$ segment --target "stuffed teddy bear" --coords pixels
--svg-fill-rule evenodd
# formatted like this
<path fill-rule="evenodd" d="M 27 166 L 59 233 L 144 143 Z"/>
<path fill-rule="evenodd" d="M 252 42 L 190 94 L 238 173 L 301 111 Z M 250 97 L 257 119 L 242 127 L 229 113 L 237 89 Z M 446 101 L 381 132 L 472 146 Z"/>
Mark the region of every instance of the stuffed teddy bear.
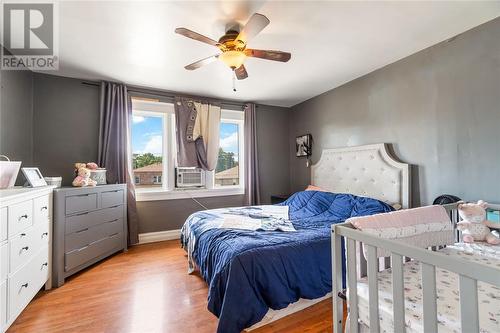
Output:
<path fill-rule="evenodd" d="M 480 199 L 477 203 L 459 203 L 457 207 L 460 216 L 462 220 L 457 224 L 457 228 L 462 231 L 463 241 L 466 243 L 472 243 L 475 241 L 486 241 L 487 243 L 496 245 L 500 244 L 500 240 L 496 231 L 492 232 L 489 228 L 496 229 L 500 228 L 500 226 L 493 222 L 486 220 L 486 209 L 488 204 Z"/>
<path fill-rule="evenodd" d="M 92 186 L 96 186 L 97 182 L 91 179 L 90 178 L 90 170 L 85 163 L 75 163 L 75 172 L 76 176 L 73 181 L 72 184 L 73 186 L 78 187 Z"/>

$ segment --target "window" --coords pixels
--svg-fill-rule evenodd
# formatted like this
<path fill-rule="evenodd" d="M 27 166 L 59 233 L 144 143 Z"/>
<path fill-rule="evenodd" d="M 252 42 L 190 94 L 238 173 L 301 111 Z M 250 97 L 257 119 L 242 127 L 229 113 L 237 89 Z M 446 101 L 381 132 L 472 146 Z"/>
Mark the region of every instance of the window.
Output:
<path fill-rule="evenodd" d="M 218 161 L 214 177 L 214 181 L 215 187 L 238 186 L 243 183 L 240 178 L 243 174 L 242 167 L 240 152 L 241 151 L 240 147 L 243 142 L 242 134 L 243 132 L 241 119 L 223 119 L 221 120 L 220 131 L 220 139 Z M 228 117 L 227 111 L 222 114 Z"/>
<path fill-rule="evenodd" d="M 158 187 L 161 183 L 161 177 L 163 173 L 163 156 L 164 128 L 163 124 L 165 120 L 166 115 L 159 113 L 154 113 L 142 111 L 136 111 L 133 113 L 132 126 L 132 160 L 133 172 L 137 189 L 144 188 Z"/>
<path fill-rule="evenodd" d="M 134 180 L 136 184 L 137 200 L 142 201 L 225 195 L 243 194 L 243 112 L 238 111 L 222 110 L 221 114 L 220 135 L 220 147 L 217 166 L 215 170 L 210 172 L 204 171 L 203 186 L 194 188 L 175 188 L 176 148 L 175 144 L 174 105 L 170 103 L 138 99 L 133 99 L 132 148 Z"/>

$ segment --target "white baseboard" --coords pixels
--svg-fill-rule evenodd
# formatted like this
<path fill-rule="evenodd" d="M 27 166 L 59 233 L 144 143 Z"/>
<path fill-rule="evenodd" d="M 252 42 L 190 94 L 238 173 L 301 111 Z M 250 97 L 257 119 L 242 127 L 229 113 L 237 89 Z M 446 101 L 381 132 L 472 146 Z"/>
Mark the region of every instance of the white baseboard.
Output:
<path fill-rule="evenodd" d="M 139 244 L 143 244 L 162 241 L 180 239 L 181 230 L 179 229 L 175 229 L 177 230 L 171 230 L 156 232 L 154 232 L 139 234 Z"/>

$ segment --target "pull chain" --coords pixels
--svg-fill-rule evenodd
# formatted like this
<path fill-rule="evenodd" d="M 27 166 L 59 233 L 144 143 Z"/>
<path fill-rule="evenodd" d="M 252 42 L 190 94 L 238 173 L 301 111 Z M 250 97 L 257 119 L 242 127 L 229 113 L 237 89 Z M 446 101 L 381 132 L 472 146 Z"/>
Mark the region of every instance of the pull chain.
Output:
<path fill-rule="evenodd" d="M 234 92 L 238 91 L 236 89 L 236 78 L 235 69 L 233 69 L 232 84 L 233 90 Z"/>

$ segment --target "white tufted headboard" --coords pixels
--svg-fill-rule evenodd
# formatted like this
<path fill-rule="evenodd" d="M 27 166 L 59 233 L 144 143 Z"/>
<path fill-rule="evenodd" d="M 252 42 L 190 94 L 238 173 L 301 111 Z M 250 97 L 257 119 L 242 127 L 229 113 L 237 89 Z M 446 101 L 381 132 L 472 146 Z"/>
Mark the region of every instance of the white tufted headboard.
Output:
<path fill-rule="evenodd" d="M 409 208 L 410 202 L 410 174 L 409 165 L 398 161 L 391 157 L 387 150 L 387 145 L 383 144 L 376 144 L 323 150 L 320 160 L 311 168 L 311 184 L 332 192 L 341 193 L 347 193 L 374 198 L 392 204 L 399 203 L 404 208 Z"/>

